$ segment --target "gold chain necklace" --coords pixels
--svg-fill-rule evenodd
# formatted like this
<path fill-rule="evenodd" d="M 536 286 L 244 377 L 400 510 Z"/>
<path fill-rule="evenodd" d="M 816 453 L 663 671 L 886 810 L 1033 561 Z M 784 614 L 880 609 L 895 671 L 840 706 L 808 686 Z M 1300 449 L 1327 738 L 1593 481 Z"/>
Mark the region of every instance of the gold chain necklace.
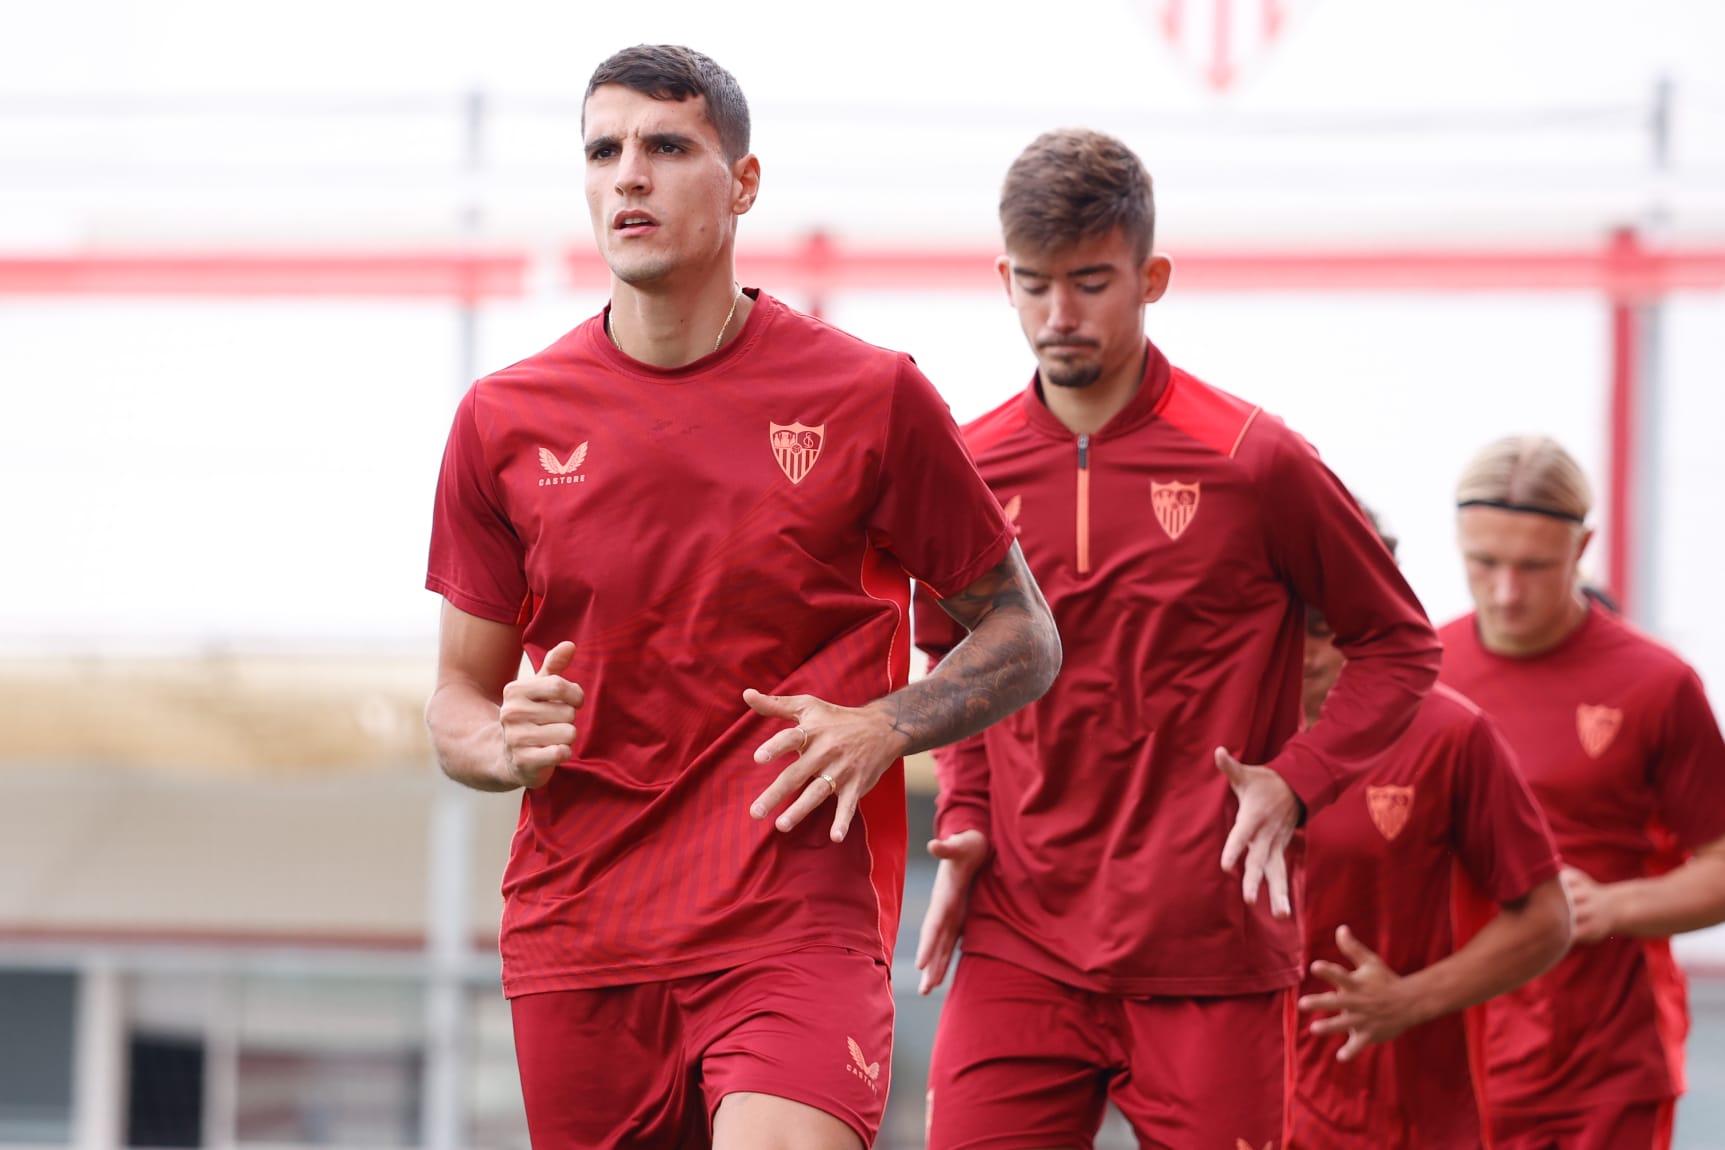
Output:
<path fill-rule="evenodd" d="M 716 337 L 712 352 L 717 352 L 732 321 L 743 294 L 739 284 L 734 284 L 734 293 L 728 313 Z M 614 330 L 614 310 L 607 312 L 605 324 L 606 333 L 615 348 L 622 351 Z"/>

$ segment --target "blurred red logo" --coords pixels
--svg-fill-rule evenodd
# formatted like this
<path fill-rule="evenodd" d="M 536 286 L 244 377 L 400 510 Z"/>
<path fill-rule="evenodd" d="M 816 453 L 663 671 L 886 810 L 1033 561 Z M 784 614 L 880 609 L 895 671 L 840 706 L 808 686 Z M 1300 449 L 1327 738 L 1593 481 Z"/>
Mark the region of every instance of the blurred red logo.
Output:
<path fill-rule="evenodd" d="M 1284 38 L 1295 8 L 1304 6 L 1303 0 L 1137 0 L 1138 10 L 1187 67 L 1195 71 L 1207 87 L 1222 93 L 1234 86 L 1244 72 L 1261 65 Z"/>
<path fill-rule="evenodd" d="M 1413 786 L 1367 786 L 1366 793 L 1369 813 L 1374 824 L 1387 841 L 1393 841 L 1404 829 L 1409 819 L 1414 793 Z"/>
<path fill-rule="evenodd" d="M 1621 726 L 1623 713 L 1620 709 L 1604 706 L 1583 704 L 1578 707 L 1576 720 L 1578 734 L 1582 747 L 1589 757 L 1597 759 L 1612 743 Z"/>

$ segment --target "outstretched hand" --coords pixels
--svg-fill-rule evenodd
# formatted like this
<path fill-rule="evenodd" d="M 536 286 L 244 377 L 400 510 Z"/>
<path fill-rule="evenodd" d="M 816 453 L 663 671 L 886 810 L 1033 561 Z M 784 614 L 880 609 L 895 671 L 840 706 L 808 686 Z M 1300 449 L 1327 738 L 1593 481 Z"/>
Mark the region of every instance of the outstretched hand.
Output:
<path fill-rule="evenodd" d="M 1226 776 L 1240 808 L 1225 844 L 1220 866 L 1230 873 L 1245 855 L 1242 893 L 1248 906 L 1256 902 L 1261 884 L 1268 884 L 1272 915 L 1285 918 L 1291 914 L 1286 849 L 1300 820 L 1300 803 L 1290 786 L 1272 769 L 1240 763 L 1223 747 L 1215 750 L 1216 767 Z"/>
<path fill-rule="evenodd" d="M 1311 973 L 1336 988 L 1332 991 L 1302 996 L 1297 1003 L 1301 1012 L 1331 1012 L 1313 1022 L 1310 1029 L 1315 1036 L 1346 1032 L 1349 1037 L 1336 1056 L 1339 1061 L 1349 1061 L 1366 1047 L 1393 1039 L 1412 1026 L 1425 1020 L 1418 1003 L 1410 998 L 1405 980 L 1389 967 L 1377 954 L 1356 939 L 1345 924 L 1336 929 L 1337 945 L 1354 969 L 1322 960 L 1312 962 Z"/>
<path fill-rule="evenodd" d="M 926 996 L 943 982 L 962 933 L 972 884 L 976 874 L 988 857 L 989 843 L 982 831 L 971 829 L 928 842 L 927 850 L 939 863 L 929 905 L 922 924 L 914 964 L 922 972 L 918 993 Z"/>
<path fill-rule="evenodd" d="M 751 817 L 762 820 L 794 796 L 794 800 L 774 821 L 778 831 L 789 831 L 830 798 L 837 801 L 830 836 L 833 842 L 843 841 L 860 802 L 903 751 L 906 743 L 880 710 L 871 707 L 851 708 L 835 705 L 811 695 L 772 696 L 750 688 L 743 692 L 744 702 L 758 714 L 794 723 L 766 740 L 755 752 L 755 762 L 765 764 L 790 753 L 798 756 L 750 806 Z"/>

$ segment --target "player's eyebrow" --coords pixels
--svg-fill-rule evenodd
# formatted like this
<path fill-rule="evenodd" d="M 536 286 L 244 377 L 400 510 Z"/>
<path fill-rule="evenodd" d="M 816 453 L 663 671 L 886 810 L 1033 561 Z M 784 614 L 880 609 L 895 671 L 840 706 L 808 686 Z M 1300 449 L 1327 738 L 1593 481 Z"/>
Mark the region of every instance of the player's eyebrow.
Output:
<path fill-rule="evenodd" d="M 1117 269 L 1110 262 L 1082 267 L 1065 273 L 1066 278 L 1072 279 L 1111 273 Z M 1054 279 L 1052 273 L 1014 264 L 1011 269 L 1014 276 L 1019 278 Z"/>
<path fill-rule="evenodd" d="M 686 134 L 673 132 L 653 132 L 645 134 L 642 138 L 649 148 L 655 148 L 667 144 L 675 145 L 689 151 L 698 146 L 699 141 L 694 137 Z"/>
<path fill-rule="evenodd" d="M 643 133 L 640 137 L 643 143 L 650 151 L 666 145 L 672 145 L 686 151 L 694 150 L 701 144 L 697 137 L 684 133 L 669 131 Z M 621 149 L 623 138 L 614 134 L 594 136 L 584 144 L 585 153 L 590 154 L 602 148 Z"/>

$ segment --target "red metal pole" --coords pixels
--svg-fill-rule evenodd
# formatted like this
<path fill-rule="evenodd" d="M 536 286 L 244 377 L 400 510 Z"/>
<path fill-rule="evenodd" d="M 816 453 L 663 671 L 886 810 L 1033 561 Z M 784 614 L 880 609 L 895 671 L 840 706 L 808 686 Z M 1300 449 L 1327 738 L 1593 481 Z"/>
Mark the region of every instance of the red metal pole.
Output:
<path fill-rule="evenodd" d="M 825 232 L 817 230 L 810 233 L 805 241 L 802 254 L 810 281 L 807 309 L 808 315 L 823 320 L 834 260 L 833 245 L 830 238 Z"/>
<path fill-rule="evenodd" d="M 1234 76 L 1234 68 L 1232 58 L 1230 0 L 1214 0 L 1213 25 L 1213 53 L 1211 65 L 1210 82 L 1215 89 L 1223 90 L 1230 86 Z"/>
<path fill-rule="evenodd" d="M 1606 525 L 1607 583 L 1624 614 L 1633 617 L 1635 604 L 1632 577 L 1632 512 L 1639 461 L 1636 457 L 1637 419 L 1641 387 L 1638 306 L 1632 295 L 1619 292 L 1611 295 L 1611 369 L 1608 483 Z M 1632 267 L 1643 255 L 1634 229 L 1624 228 L 1614 232 L 1609 250 L 1612 263 Z"/>

